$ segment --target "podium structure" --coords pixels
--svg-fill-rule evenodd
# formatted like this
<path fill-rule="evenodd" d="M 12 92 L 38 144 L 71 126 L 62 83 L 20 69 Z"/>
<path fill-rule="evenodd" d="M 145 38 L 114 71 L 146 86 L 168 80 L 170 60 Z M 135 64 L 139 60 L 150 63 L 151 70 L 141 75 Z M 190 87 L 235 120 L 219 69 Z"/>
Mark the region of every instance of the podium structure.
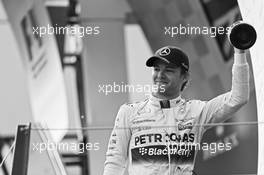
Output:
<path fill-rule="evenodd" d="M 66 171 L 59 154 L 57 150 L 47 145 L 50 143 L 56 144 L 54 143 L 49 132 L 43 128 L 43 130 L 39 129 L 42 128 L 40 125 L 34 125 L 28 124 L 30 125 L 19 125 L 17 129 L 17 133 L 15 141 L 15 147 L 14 151 L 12 171 L 11 175 L 37 175 L 35 174 L 42 175 L 67 175 Z M 32 126 L 37 129 L 33 129 Z"/>

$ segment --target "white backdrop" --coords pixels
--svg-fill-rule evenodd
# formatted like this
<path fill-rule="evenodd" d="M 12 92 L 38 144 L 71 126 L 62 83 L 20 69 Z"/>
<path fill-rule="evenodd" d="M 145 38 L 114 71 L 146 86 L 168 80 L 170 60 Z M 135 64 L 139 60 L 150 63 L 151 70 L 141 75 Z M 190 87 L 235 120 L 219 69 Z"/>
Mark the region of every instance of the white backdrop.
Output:
<path fill-rule="evenodd" d="M 264 138 L 263 136 L 264 132 L 264 124 L 263 126 L 264 118 L 264 71 L 263 67 L 264 67 L 263 53 L 262 53 L 264 41 L 264 34 L 263 36 L 264 30 L 264 1 L 262 0 L 238 0 L 238 1 L 242 15 L 244 21 L 246 21 L 253 25 L 256 29 L 257 33 L 257 39 L 256 44 L 250 49 L 251 53 L 252 61 L 254 76 L 256 91 L 257 104 L 258 116 L 258 122 L 260 122 L 259 126 L 258 127 L 258 138 L 259 143 L 258 148 L 258 157 L 259 155 L 258 162 L 258 174 L 264 174 Z"/>

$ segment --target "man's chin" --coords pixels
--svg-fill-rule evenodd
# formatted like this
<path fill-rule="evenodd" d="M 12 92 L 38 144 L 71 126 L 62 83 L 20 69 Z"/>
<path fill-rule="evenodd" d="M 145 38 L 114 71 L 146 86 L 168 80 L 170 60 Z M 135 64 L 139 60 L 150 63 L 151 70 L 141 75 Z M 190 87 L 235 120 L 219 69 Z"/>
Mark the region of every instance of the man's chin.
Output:
<path fill-rule="evenodd" d="M 167 89 L 167 84 L 162 84 L 158 86 L 158 92 L 163 93 L 165 93 Z"/>
<path fill-rule="evenodd" d="M 153 93 L 156 93 L 162 95 L 166 94 L 166 90 L 163 86 L 163 88 L 159 88 L 154 91 Z"/>
<path fill-rule="evenodd" d="M 154 93 L 164 94 L 166 92 L 168 85 L 168 84 L 159 83 L 155 83 L 153 90 Z"/>

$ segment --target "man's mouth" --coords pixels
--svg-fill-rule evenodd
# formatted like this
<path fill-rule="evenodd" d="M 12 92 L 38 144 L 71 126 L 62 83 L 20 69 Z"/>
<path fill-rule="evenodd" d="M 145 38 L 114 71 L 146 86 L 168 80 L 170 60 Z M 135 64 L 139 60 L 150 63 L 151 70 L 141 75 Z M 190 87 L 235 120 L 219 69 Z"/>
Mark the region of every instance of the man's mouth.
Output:
<path fill-rule="evenodd" d="M 164 81 L 155 81 L 156 84 L 160 84 L 165 85 L 169 83 L 165 81 Z"/>

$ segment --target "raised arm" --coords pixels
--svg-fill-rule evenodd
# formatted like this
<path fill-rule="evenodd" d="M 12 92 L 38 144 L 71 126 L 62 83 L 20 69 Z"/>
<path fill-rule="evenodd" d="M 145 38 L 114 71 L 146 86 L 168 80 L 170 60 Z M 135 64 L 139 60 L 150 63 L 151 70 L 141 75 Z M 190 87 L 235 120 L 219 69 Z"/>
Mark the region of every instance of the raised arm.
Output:
<path fill-rule="evenodd" d="M 235 49 L 234 60 L 234 62 L 232 70 L 232 86 L 230 91 L 226 93 L 216 97 L 206 103 L 203 109 L 202 116 L 203 123 L 216 123 L 225 121 L 227 119 L 235 112 L 241 107 L 245 104 L 246 104 L 249 99 L 249 66 L 247 62 L 246 55 L 245 51 L 237 49 Z"/>
<path fill-rule="evenodd" d="M 115 125 L 110 137 L 109 141 L 108 148 L 106 155 L 105 167 L 104 168 L 104 174 L 102 175 L 120 175 L 124 174 L 124 171 L 126 167 L 128 154 L 128 149 L 131 133 L 129 128 L 128 121 L 129 111 L 126 105 L 124 105 L 120 107 L 120 108 L 115 121 Z"/>

